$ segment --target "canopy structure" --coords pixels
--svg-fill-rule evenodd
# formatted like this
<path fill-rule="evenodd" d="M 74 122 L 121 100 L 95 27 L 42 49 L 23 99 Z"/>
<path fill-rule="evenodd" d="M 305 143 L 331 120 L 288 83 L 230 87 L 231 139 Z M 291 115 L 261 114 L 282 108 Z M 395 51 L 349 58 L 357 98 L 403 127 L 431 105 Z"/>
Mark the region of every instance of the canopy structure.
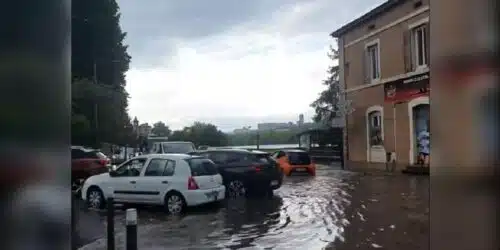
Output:
<path fill-rule="evenodd" d="M 328 146 L 333 147 L 331 146 L 342 144 L 343 140 L 343 132 L 342 128 L 313 128 L 315 129 L 310 129 L 302 131 L 295 135 L 299 138 L 299 146 L 307 148 L 316 147 L 323 147 Z"/>

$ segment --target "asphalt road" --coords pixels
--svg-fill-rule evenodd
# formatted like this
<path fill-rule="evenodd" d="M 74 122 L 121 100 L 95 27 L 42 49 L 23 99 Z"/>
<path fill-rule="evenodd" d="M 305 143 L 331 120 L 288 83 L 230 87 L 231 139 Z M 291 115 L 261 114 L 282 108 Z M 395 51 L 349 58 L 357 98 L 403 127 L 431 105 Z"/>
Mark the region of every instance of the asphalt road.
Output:
<path fill-rule="evenodd" d="M 393 249 L 404 250 L 429 249 L 428 202 L 429 178 L 425 177 L 366 175 L 343 171 L 334 166 L 319 166 L 316 177 L 302 176 L 294 176 L 286 178 L 281 188 L 271 197 L 228 200 L 219 206 L 207 206 L 191 209 L 185 217 L 169 217 L 159 208 L 139 207 L 139 250 L 158 249 Z M 86 211 L 81 207 L 78 214 L 79 245 L 85 245 L 80 249 L 106 249 L 104 212 Z M 124 249 L 124 211 L 119 209 L 115 221 L 117 249 Z"/>

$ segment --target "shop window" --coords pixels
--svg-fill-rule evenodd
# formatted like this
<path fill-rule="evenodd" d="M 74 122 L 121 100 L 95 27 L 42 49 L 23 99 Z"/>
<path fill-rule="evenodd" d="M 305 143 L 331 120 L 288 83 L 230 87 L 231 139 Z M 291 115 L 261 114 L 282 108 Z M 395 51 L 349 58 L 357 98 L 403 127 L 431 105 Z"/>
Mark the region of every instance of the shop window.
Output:
<path fill-rule="evenodd" d="M 374 111 L 368 114 L 368 123 L 369 121 L 368 127 L 369 145 L 372 146 L 379 146 L 383 144 L 383 140 L 382 133 L 383 126 L 382 115 L 380 111 Z"/>

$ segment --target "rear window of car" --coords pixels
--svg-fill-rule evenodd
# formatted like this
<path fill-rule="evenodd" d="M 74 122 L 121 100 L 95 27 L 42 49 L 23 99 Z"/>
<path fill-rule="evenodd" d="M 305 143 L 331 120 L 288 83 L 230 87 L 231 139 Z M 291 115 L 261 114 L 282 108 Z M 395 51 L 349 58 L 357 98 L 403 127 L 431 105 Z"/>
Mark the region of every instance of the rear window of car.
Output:
<path fill-rule="evenodd" d="M 195 151 L 195 147 L 194 146 L 192 143 L 163 143 L 163 149 L 164 153 L 187 153 Z"/>
<path fill-rule="evenodd" d="M 214 175 L 218 174 L 217 168 L 215 164 L 209 159 L 205 158 L 197 158 L 199 157 L 195 158 L 186 159 L 186 161 L 190 167 L 192 176 L 201 176 Z"/>
<path fill-rule="evenodd" d="M 251 154 L 251 160 L 254 162 L 261 164 L 270 164 L 274 163 L 274 161 L 269 154 Z"/>
<path fill-rule="evenodd" d="M 96 150 L 88 150 L 76 149 L 72 149 L 71 151 L 72 159 L 107 159 L 107 156 L 101 152 Z"/>
<path fill-rule="evenodd" d="M 107 156 L 101 152 L 99 151 L 95 151 L 94 154 L 97 158 L 102 159 L 107 159 Z"/>
<path fill-rule="evenodd" d="M 304 152 L 288 152 L 287 155 L 288 155 L 288 159 L 291 164 L 302 165 L 307 165 L 311 163 L 311 159 L 308 153 Z"/>

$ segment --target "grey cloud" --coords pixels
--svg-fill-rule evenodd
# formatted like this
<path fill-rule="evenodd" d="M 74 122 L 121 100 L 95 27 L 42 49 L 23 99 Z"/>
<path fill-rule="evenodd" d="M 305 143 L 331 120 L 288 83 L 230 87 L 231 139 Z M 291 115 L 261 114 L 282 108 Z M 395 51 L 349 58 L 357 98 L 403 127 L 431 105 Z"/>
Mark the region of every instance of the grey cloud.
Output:
<path fill-rule="evenodd" d="M 307 0 L 294 1 L 288 0 L 278 0 L 274 1 L 262 0 L 243 1 L 225 0 L 214 0 L 210 1 L 190 0 L 118 0 L 122 14 L 121 24 L 124 31 L 128 33 L 126 42 L 130 45 L 129 52 L 133 58 L 133 66 L 142 68 L 156 66 L 164 62 L 157 55 L 174 55 L 175 50 L 172 46 L 173 41 L 191 41 L 209 37 L 213 35 L 222 33 L 226 30 L 244 23 L 265 23 L 275 11 L 300 2 L 307 2 Z"/>

